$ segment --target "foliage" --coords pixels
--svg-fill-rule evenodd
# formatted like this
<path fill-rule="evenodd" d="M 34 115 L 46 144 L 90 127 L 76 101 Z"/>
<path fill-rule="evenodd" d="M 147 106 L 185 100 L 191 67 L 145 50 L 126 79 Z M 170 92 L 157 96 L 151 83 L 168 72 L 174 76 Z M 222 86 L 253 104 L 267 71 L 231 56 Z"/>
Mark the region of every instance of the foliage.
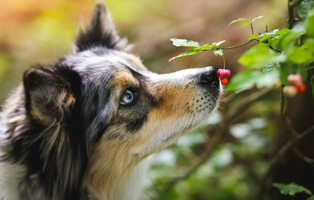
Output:
<path fill-rule="evenodd" d="M 291 29 L 278 29 L 258 35 L 254 35 L 253 22 L 263 17 L 261 16 L 255 18 L 251 21 L 245 18 L 241 18 L 233 21 L 228 25 L 243 21 L 247 22 L 240 27 L 251 25 L 252 34 L 248 39 L 251 41 L 258 41 L 258 43 L 242 55 L 239 59 L 239 63 L 246 67 L 246 70 L 239 73 L 231 80 L 229 86 L 224 90 L 228 92 L 251 89 L 255 86 L 258 88 L 267 87 L 271 87 L 280 79 L 281 83 L 285 85 L 289 85 L 287 78 L 290 74 L 300 73 L 303 77 L 303 81 L 306 81 L 307 77 L 307 70 L 310 69 L 309 64 L 314 61 L 313 52 L 314 54 L 314 9 L 308 10 L 314 3 L 305 1 L 297 8 L 298 13 L 300 13 L 302 21 Z M 226 49 L 236 48 L 240 46 L 225 48 L 219 48 L 219 45 L 226 41 L 215 42 L 210 45 L 206 44 L 201 47 L 198 42 L 182 39 L 172 39 L 174 46 L 194 47 L 194 48 L 171 59 L 169 61 L 179 57 L 191 55 L 204 51 L 212 50 L 215 55 L 223 56 L 223 50 Z M 314 75 L 312 75 L 310 80 L 314 80 Z M 301 46 L 301 39 L 305 39 Z M 314 88 L 312 84 L 312 90 L 314 96 Z"/>
<path fill-rule="evenodd" d="M 273 187 L 274 186 L 279 189 L 281 193 L 285 195 L 289 195 L 293 196 L 297 193 L 305 192 L 307 194 L 312 196 L 306 199 L 308 200 L 313 200 L 314 198 L 314 196 L 311 191 L 307 189 L 302 186 L 298 185 L 294 183 L 286 184 L 273 183 Z"/>

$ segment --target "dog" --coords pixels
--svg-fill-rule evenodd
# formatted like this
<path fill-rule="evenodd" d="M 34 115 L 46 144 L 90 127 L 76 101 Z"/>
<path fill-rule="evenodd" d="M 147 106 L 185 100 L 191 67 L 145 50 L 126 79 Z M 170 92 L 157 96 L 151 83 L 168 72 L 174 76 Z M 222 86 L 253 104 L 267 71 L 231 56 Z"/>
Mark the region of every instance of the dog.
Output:
<path fill-rule="evenodd" d="M 174 143 L 179 137 L 201 125 L 216 108 L 223 90 L 216 73 L 213 67 L 187 69 L 168 74 L 159 75 L 150 71 L 144 66 L 139 58 L 129 53 L 130 46 L 126 40 L 119 37 L 107 9 L 103 3 L 97 3 L 90 25 L 86 29 L 79 32 L 75 42 L 75 51 L 54 63 L 48 66 L 37 65 L 24 72 L 22 83 L 6 101 L 1 114 L 0 129 L 0 199 L 9 200 L 139 200 L 146 184 L 145 173 L 149 165 L 146 160 L 148 156 Z"/>

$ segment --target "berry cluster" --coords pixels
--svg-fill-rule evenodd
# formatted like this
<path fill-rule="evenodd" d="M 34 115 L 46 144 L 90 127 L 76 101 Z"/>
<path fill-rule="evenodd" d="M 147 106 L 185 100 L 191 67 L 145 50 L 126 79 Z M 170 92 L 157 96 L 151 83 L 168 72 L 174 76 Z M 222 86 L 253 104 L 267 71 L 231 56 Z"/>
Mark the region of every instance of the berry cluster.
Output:
<path fill-rule="evenodd" d="M 305 84 L 301 81 L 303 81 L 303 79 L 302 75 L 298 74 L 290 74 L 287 79 L 290 84 L 290 86 L 285 86 L 283 90 L 286 95 L 290 96 L 294 96 L 298 93 L 296 92 L 304 92 L 305 90 Z"/>
<path fill-rule="evenodd" d="M 229 77 L 231 75 L 231 71 L 228 69 L 219 69 L 217 72 L 218 77 L 221 79 L 221 83 L 222 85 L 226 85 L 228 83 L 228 79 L 224 77 Z"/>

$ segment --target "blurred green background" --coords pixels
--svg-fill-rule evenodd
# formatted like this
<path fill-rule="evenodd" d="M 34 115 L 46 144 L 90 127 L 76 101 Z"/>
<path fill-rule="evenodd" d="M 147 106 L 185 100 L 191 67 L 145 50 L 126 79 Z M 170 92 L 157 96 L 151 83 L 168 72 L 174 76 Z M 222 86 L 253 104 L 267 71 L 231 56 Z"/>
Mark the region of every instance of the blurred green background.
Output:
<path fill-rule="evenodd" d="M 294 197 L 282 196 L 277 189 L 271 187 L 273 181 L 284 183 L 296 182 L 314 191 L 313 178 L 313 167 L 305 163 L 292 153 L 272 171 L 271 180 L 264 180 L 271 159 L 286 141 L 288 137 L 279 117 L 280 105 L 280 90 L 275 88 L 254 103 L 247 106 L 244 111 L 223 125 L 223 137 L 217 141 L 214 136 L 221 128 L 227 112 L 235 108 L 249 96 L 259 91 L 255 89 L 242 93 L 224 95 L 223 102 L 217 112 L 205 126 L 183 137 L 171 147 L 152 156 L 153 164 L 149 174 L 152 180 L 152 187 L 148 187 L 147 194 L 151 199 L 192 200 L 297 199 L 306 199 L 301 195 Z M 226 40 L 222 47 L 233 46 L 246 42 L 251 34 L 250 26 L 241 28 L 237 25 L 228 25 L 232 20 L 244 17 L 250 19 L 260 16 L 265 16 L 254 23 L 255 34 L 265 32 L 267 24 L 268 30 L 287 28 L 287 0 L 222 0 L 218 1 L 202 0 L 161 0 L 157 1 L 141 0 L 105 0 L 110 10 L 120 36 L 128 38 L 135 46 L 132 52 L 140 57 L 147 68 L 158 73 L 166 73 L 186 68 L 199 68 L 211 65 L 217 69 L 223 67 L 222 57 L 215 57 L 212 52 L 206 52 L 168 62 L 170 58 L 186 51 L 188 49 L 174 47 L 169 38 L 182 38 L 194 40 L 202 44 Z M 86 24 L 89 20 L 96 1 L 85 0 L 0 0 L 0 104 L 4 102 L 12 90 L 20 84 L 24 70 L 38 63 L 42 64 L 51 63 L 72 51 L 72 43 L 79 26 Z M 288 103 L 294 107 L 289 113 L 298 131 L 304 130 L 308 125 L 314 123 L 313 112 L 313 103 L 306 103 L 311 101 L 310 94 L 304 92 Z M 224 51 L 227 68 L 232 70 L 233 75 L 244 69 L 237 61 L 241 54 L 254 44 L 250 44 L 234 50 Z M 189 176 L 170 187 L 172 181 L 184 176 L 198 161 L 211 144 L 213 147 L 205 162 Z M 312 138 L 300 146 L 304 152 L 310 152 L 307 156 L 313 155 Z M 217 142 L 212 144 L 212 139 Z"/>

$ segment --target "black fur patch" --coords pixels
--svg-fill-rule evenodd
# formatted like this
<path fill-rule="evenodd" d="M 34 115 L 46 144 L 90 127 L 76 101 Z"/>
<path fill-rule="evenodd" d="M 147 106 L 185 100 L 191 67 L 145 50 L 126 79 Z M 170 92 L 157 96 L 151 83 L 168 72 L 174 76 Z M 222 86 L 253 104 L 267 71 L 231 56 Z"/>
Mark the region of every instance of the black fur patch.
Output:
<path fill-rule="evenodd" d="M 121 45 L 120 37 L 117 35 L 114 24 L 111 21 L 110 15 L 107 10 L 102 3 L 98 3 L 95 8 L 92 21 L 90 27 L 88 27 L 86 31 L 81 31 L 78 37 L 77 36 L 76 44 L 78 51 L 83 51 L 89 49 L 93 47 L 98 47 L 100 46 L 105 47 L 109 49 L 120 49 L 126 46 Z"/>
<path fill-rule="evenodd" d="M 144 124 L 147 120 L 147 114 L 144 114 L 143 116 L 137 119 L 131 120 L 128 122 L 126 126 L 128 132 L 129 131 L 133 133 L 136 133 Z"/>

